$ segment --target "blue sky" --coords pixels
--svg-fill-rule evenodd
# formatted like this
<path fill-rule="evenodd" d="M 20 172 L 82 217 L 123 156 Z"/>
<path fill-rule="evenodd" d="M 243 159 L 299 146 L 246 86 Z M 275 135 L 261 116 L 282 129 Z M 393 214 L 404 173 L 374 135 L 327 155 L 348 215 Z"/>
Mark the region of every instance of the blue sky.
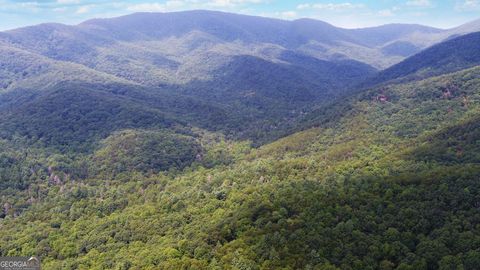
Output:
<path fill-rule="evenodd" d="M 160 1 L 138 0 L 114 0 L 110 1 L 100 0 L 0 0 L 0 30 L 8 29 L 45 22 L 59 22 L 69 24 L 75 24 L 90 18 L 111 17 L 142 11 L 163 12 L 198 9 L 218 10 L 246 14 L 280 18 L 289 20 L 307 17 L 326 21 L 337 26 L 349 28 L 372 26 L 390 23 L 416 23 L 445 28 L 453 27 L 480 18 L 480 0 L 379 0 L 375 1 L 365 0 L 226 0 L 176 0 Z"/>

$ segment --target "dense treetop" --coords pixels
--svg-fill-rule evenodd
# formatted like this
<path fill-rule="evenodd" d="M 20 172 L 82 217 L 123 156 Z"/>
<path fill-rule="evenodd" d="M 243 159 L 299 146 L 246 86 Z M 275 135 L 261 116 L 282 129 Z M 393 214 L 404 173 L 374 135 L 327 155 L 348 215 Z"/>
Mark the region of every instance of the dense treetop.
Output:
<path fill-rule="evenodd" d="M 185 268 L 202 269 L 476 269 L 480 255 L 478 199 L 480 169 L 478 152 L 480 83 L 480 68 L 417 82 L 372 89 L 359 95 L 349 103 L 349 109 L 332 122 L 322 120 L 332 115 L 317 116 L 317 126 L 256 149 L 251 149 L 247 144 L 225 140 L 221 136 L 199 130 L 177 135 L 160 131 L 123 131 L 110 136 L 92 156 L 71 157 L 58 155 L 45 158 L 40 152 L 21 155 L 22 150 L 4 145 L 4 164 L 16 158 L 23 161 L 3 173 L 21 172 L 37 166 L 36 176 L 23 185 L 10 187 L 2 192 L 4 203 L 0 252 L 4 256 L 40 254 L 48 269 L 135 269 L 150 268 L 173 269 Z M 176 151 L 165 153 L 171 143 L 179 147 Z M 74 172 L 83 171 L 85 175 L 73 178 Z M 175 170 L 163 168 L 170 161 Z"/>
<path fill-rule="evenodd" d="M 92 20 L 76 26 L 49 24 L 0 33 L 0 256 L 40 256 L 44 269 L 341 269 L 426 269 L 478 269 L 480 258 L 480 70 L 478 63 L 478 34 L 453 37 L 476 29 L 475 23 L 447 31 L 414 25 L 390 25 L 369 29 L 345 30 L 314 20 L 285 21 L 212 12 L 198 11 L 167 14 L 140 14 L 105 20 Z M 373 67 L 386 67 L 446 37 L 451 39 L 430 48 L 378 74 Z"/>

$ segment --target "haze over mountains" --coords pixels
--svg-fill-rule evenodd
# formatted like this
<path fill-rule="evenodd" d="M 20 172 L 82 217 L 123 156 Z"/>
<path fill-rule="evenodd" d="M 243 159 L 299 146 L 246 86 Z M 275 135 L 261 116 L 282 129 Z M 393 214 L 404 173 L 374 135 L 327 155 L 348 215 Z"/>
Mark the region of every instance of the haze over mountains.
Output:
<path fill-rule="evenodd" d="M 200 51 L 209 51 L 217 55 L 225 54 L 230 55 L 249 54 L 267 59 L 278 59 L 280 51 L 290 50 L 328 60 L 347 59 L 359 60 L 378 68 L 385 68 L 425 48 L 449 37 L 479 30 L 479 22 L 474 22 L 449 30 L 442 30 L 424 26 L 395 24 L 363 29 L 346 29 L 338 28 L 323 22 L 309 19 L 287 21 L 209 11 L 191 11 L 172 13 L 141 13 L 110 19 L 95 19 L 76 26 L 69 26 L 57 24 L 46 24 L 9 31 L 3 34 L 2 40 L 21 48 L 59 60 L 69 60 L 84 64 L 105 71 L 114 67 L 101 65 L 112 63 L 119 64 L 117 60 L 134 60 L 148 63 L 157 68 L 172 69 L 176 67 L 175 62 L 186 65 L 178 58 L 195 55 Z M 106 54 L 99 49 L 108 47 L 115 50 Z M 177 76 L 188 70 L 187 66 L 177 71 Z M 190 74 L 185 79 L 180 75 L 182 81 L 196 78 Z M 196 57 L 186 61 L 196 61 Z M 43 43 L 37 42 L 43 38 Z"/>
<path fill-rule="evenodd" d="M 373 269 L 391 270 L 477 269 L 480 262 L 479 200 L 480 196 L 480 20 L 447 30 L 418 25 L 397 24 L 361 29 L 344 29 L 311 19 L 290 21 L 209 11 L 192 11 L 171 13 L 139 13 L 111 19 L 95 19 L 76 25 L 44 24 L 0 33 L 0 246 L 0 256 L 39 256 L 45 269 L 320 269 L 334 270 Z"/>
<path fill-rule="evenodd" d="M 94 19 L 75 26 L 56 24 L 44 24 L 0 33 L 2 86 L 5 92 L 15 92 L 22 96 L 43 90 L 35 96 L 45 96 L 41 100 L 47 100 L 52 91 L 72 82 L 89 85 L 88 89 L 96 91 L 96 85 L 112 85 L 129 89 L 147 87 L 148 91 L 140 94 L 125 90 L 107 94 L 120 95 L 143 107 L 151 107 L 171 118 L 192 119 L 194 125 L 235 134 L 240 137 L 263 141 L 266 133 L 274 133 L 279 127 L 280 119 L 294 119 L 318 103 L 326 103 L 335 98 L 346 94 L 366 78 L 374 76 L 377 70 L 393 65 L 428 46 L 467 32 L 479 30 L 477 21 L 448 31 L 417 25 L 390 25 L 361 29 L 342 29 L 323 22 L 309 19 L 289 21 L 209 11 L 189 11 L 172 13 L 139 13 L 111 19 Z M 179 104 L 176 109 L 153 102 L 151 100 L 176 99 Z M 219 116 L 216 121 L 205 121 L 201 114 L 212 115 L 210 111 Z M 252 132 L 252 126 L 262 126 L 263 131 Z M 195 103 L 193 111 L 181 104 Z M 36 131 L 21 134 L 37 137 Z M 27 104 L 33 107 L 35 99 Z M 290 121 L 283 121 L 282 125 L 288 125 Z"/>
<path fill-rule="evenodd" d="M 442 74 L 449 73 L 478 65 L 480 61 L 480 33 L 476 32 L 453 38 L 446 41 L 428 48 L 421 52 L 385 70 L 379 72 L 376 76 L 367 82 L 371 85 L 377 84 L 381 82 L 387 82 L 395 79 L 408 80 L 420 79 Z"/>

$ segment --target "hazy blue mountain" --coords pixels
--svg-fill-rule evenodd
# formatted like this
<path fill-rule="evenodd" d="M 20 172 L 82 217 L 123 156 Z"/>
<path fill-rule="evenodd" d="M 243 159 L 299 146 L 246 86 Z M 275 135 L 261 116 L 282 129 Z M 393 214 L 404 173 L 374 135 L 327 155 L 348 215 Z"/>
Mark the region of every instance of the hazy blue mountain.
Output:
<path fill-rule="evenodd" d="M 349 32 L 355 37 L 358 42 L 362 42 L 369 46 L 383 46 L 389 43 L 404 39 L 410 39 L 412 35 L 417 34 L 415 33 L 430 34 L 440 33 L 444 31 L 443 30 L 431 27 L 421 25 L 411 24 L 389 24 L 381 26 L 350 30 Z"/>
<path fill-rule="evenodd" d="M 26 122 L 37 123 L 40 118 L 54 118 L 70 107 L 89 106 L 98 109 L 96 99 L 106 107 L 127 107 L 128 114 L 118 117 L 111 115 L 98 122 L 98 127 L 107 127 L 106 131 L 80 135 L 73 131 L 64 139 L 85 142 L 104 137 L 116 129 L 129 128 L 127 117 L 145 116 L 142 111 L 152 109 L 152 120 L 157 113 L 164 118 L 183 122 L 179 125 L 193 125 L 259 140 L 265 133 L 276 129 L 280 119 L 296 117 L 313 103 L 327 101 L 342 94 L 363 78 L 374 73 L 375 69 L 366 64 L 351 60 L 333 61 L 322 60 L 290 49 L 310 39 L 309 34 L 320 40 L 331 40 L 339 38 L 315 33 L 314 27 L 303 27 L 304 21 L 292 22 L 216 12 L 195 11 L 177 13 L 140 13 L 117 18 L 88 21 L 77 26 L 70 26 L 59 24 L 44 24 L 0 33 L 1 59 L 0 81 L 4 94 L 0 99 L 4 100 L 3 107 L 8 109 L 15 108 L 17 113 L 6 118 L 4 136 L 18 133 L 36 140 L 41 137 L 62 136 L 62 132 L 44 123 L 37 127 Z M 324 34 L 336 28 L 324 23 L 312 22 L 325 28 Z M 22 110 L 22 104 L 27 101 L 27 108 L 43 108 L 51 106 L 48 110 Z M 65 93 L 83 97 L 70 100 Z M 47 141 L 55 145 L 59 139 Z M 29 131 L 23 131 L 21 122 Z M 60 105 L 53 106 L 52 99 Z M 125 93 L 119 99 L 118 92 Z M 114 124 L 105 125 L 102 120 Z M 259 127 L 264 130 L 257 135 Z M 62 120 L 71 121 L 67 116 Z"/>
<path fill-rule="evenodd" d="M 59 60 L 73 61 L 111 74 L 157 85 L 163 81 L 175 82 L 183 82 L 207 76 L 208 72 L 222 64 L 223 60 L 216 62 L 209 59 L 226 56 L 246 54 L 263 58 L 270 61 L 277 60 L 277 55 L 289 50 L 326 60 L 349 59 L 356 60 L 378 68 L 384 68 L 399 62 L 409 56 L 460 31 L 461 30 L 443 30 L 417 25 L 395 24 L 362 29 L 342 29 L 321 21 L 306 19 L 291 21 L 210 11 L 189 11 L 169 13 L 139 13 L 115 18 L 90 20 L 76 26 L 69 26 L 58 24 L 46 24 L 9 31 L 1 34 L 0 39 L 15 46 Z M 474 31 L 478 28 L 474 25 L 458 28 L 465 32 Z M 194 68 L 198 62 L 209 64 L 204 71 Z"/>
<path fill-rule="evenodd" d="M 127 115 L 133 117 L 135 113 L 151 109 L 182 126 L 193 125 L 259 141 L 316 106 L 326 103 L 353 90 L 355 85 L 375 75 L 376 69 L 386 67 L 398 62 L 432 44 L 452 36 L 452 32 L 461 33 L 475 29 L 477 24 L 460 27 L 456 30 L 443 30 L 417 25 L 395 24 L 362 29 L 342 29 L 318 20 L 306 19 L 291 21 L 210 11 L 189 11 L 169 13 L 139 13 L 115 18 L 90 20 L 78 25 L 46 24 L 22 28 L 0 33 L 0 66 L 0 85 L 5 93 L 0 99 L 9 101 L 3 104 L 3 108 L 13 108 L 28 101 L 29 108 L 46 107 L 44 100 L 54 99 L 61 105 L 47 112 L 62 115 L 56 108 L 64 105 L 79 106 L 75 102 L 71 103 L 66 95 L 58 95 L 59 90 L 72 94 L 72 85 L 84 95 L 82 102 L 107 99 L 109 106 L 138 106 L 141 110 L 133 109 Z M 17 117 L 24 113 L 32 117 L 43 116 L 19 109 Z M 106 136 L 107 131 L 102 136 L 90 135 L 80 141 Z M 119 99 L 117 92 L 127 93 Z M 130 127 L 121 125 L 110 130 Z M 36 136 L 36 132 L 21 133 Z M 36 92 L 35 99 L 29 100 Z"/>
<path fill-rule="evenodd" d="M 451 39 L 431 47 L 381 72 L 373 79 L 367 80 L 367 84 L 373 84 L 380 83 L 392 80 L 408 80 L 419 79 L 442 74 L 449 73 L 475 66 L 480 64 L 480 32 L 476 32 Z"/>
<path fill-rule="evenodd" d="M 469 33 L 474 32 L 480 31 L 480 19 L 473 21 L 451 29 L 447 31 L 450 35 L 461 35 Z"/>

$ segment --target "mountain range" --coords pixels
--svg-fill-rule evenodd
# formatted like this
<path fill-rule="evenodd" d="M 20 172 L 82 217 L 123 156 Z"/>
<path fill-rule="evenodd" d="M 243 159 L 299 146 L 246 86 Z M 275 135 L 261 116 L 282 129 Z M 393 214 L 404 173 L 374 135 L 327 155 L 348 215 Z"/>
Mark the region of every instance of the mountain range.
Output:
<path fill-rule="evenodd" d="M 212 130 L 218 130 L 238 138 L 248 138 L 259 144 L 271 140 L 282 125 L 288 125 L 317 104 L 329 102 L 337 97 L 346 95 L 357 85 L 376 74 L 378 70 L 399 62 L 428 46 L 470 31 L 480 30 L 476 21 L 447 31 L 418 25 L 390 25 L 361 29 L 342 29 L 323 22 L 309 19 L 289 21 L 209 11 L 188 11 L 172 13 L 139 13 L 111 19 L 95 19 L 73 26 L 58 24 L 46 24 L 18 29 L 0 33 L 1 85 L 9 98 L 30 99 L 29 104 L 15 103 L 19 111 L 22 104 L 32 107 L 34 103 L 54 99 L 63 104 L 59 96 L 49 97 L 71 82 L 85 84 L 82 88 L 108 88 L 112 84 L 129 89 L 120 91 L 123 99 L 127 99 L 141 107 L 154 109 L 164 117 L 185 120 L 189 123 Z M 102 96 L 82 95 L 82 105 L 69 100 L 72 105 L 85 107 L 89 99 L 102 99 Z M 30 131 L 14 130 L 22 136 L 38 137 L 41 127 Z M 78 128 L 69 128 L 80 143 L 93 140 L 79 134 Z M 179 100 L 174 110 L 160 100 Z M 111 98 L 108 102 L 115 106 L 123 107 L 119 98 Z M 206 121 L 203 115 L 216 115 L 215 121 Z M 66 122 L 72 122 L 71 115 L 66 115 Z M 49 113 L 60 114 L 53 109 Z M 17 125 L 21 120 L 15 119 Z"/>
<path fill-rule="evenodd" d="M 210 11 L 189 11 L 169 13 L 139 13 L 115 18 L 90 20 L 77 25 L 45 24 L 0 32 L 0 256 L 39 256 L 45 269 L 427 269 L 476 269 L 480 263 L 479 199 L 480 79 L 480 20 L 447 30 L 418 25 L 394 24 L 362 29 L 343 29 L 311 18 L 291 21 Z"/>

